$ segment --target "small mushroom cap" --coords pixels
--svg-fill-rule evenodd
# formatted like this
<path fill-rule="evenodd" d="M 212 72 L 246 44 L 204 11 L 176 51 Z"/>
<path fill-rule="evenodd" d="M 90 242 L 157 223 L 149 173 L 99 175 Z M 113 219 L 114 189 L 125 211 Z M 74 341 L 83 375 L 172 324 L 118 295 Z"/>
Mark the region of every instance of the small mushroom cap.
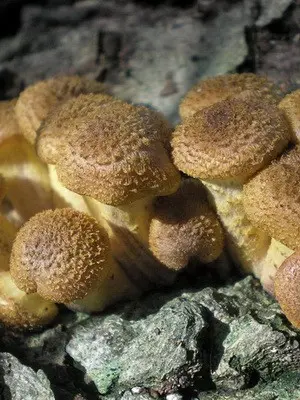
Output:
<path fill-rule="evenodd" d="M 300 254 L 299 250 L 298 250 L 284 261 L 278 269 L 275 276 L 275 280 L 274 284 L 275 288 L 275 295 L 278 302 L 282 310 L 288 319 L 296 328 L 300 328 L 300 289 L 299 291 L 300 283 Z"/>
<path fill-rule="evenodd" d="M 285 115 L 291 126 L 292 130 L 292 139 L 294 143 L 300 143 L 300 89 L 299 89 L 285 96 L 281 102 L 279 103 L 279 107 L 284 111 Z"/>
<path fill-rule="evenodd" d="M 43 298 L 60 303 L 67 303 L 85 297 L 94 285 L 109 273 L 111 254 L 108 236 L 105 230 L 99 225 L 95 219 L 83 213 L 70 209 L 58 209 L 50 210 L 40 213 L 31 218 L 19 231 L 13 246 L 10 265 L 12 277 L 19 288 L 27 293 L 39 293 Z"/>
<path fill-rule="evenodd" d="M 36 137 L 36 133 L 41 123 L 47 116 L 50 110 L 60 102 L 85 93 L 101 93 L 106 91 L 106 87 L 102 83 L 82 77 L 76 76 L 61 76 L 42 81 L 40 81 L 26 88 L 20 95 L 15 108 L 18 122 L 22 130 L 23 134 L 30 143 L 34 144 Z"/>
<path fill-rule="evenodd" d="M 60 181 L 69 189 L 77 193 L 90 196 L 104 203 L 114 205 L 127 204 L 149 196 L 166 195 L 175 191 L 180 183 L 180 174 L 170 160 L 168 145 L 170 133 L 169 125 L 159 113 L 141 106 L 137 107 L 120 101 L 103 102 L 98 111 L 84 119 L 81 115 L 72 122 L 72 134 L 68 141 L 64 141 L 63 150 L 55 154 L 57 175 Z M 38 150 L 41 155 L 41 142 L 45 133 L 42 129 L 38 143 Z"/>
<path fill-rule="evenodd" d="M 243 73 L 241 74 L 230 74 L 207 78 L 202 80 L 191 89 L 186 95 L 182 101 L 179 109 L 181 118 L 184 119 L 192 115 L 202 109 L 225 99 L 229 97 L 237 95 L 246 90 L 260 91 L 262 97 L 275 96 L 279 102 L 278 91 L 273 82 L 269 81 L 266 77 L 260 76 L 250 73 Z"/>
<path fill-rule="evenodd" d="M 273 101 L 262 98 L 258 92 L 246 91 L 237 96 L 215 104 L 198 112 L 186 120 L 174 130 L 172 142 L 174 163 L 180 170 L 193 177 L 203 179 L 235 179 L 239 181 L 243 181 L 274 159 L 287 146 L 290 136 L 290 129 L 284 116 Z"/>
<path fill-rule="evenodd" d="M 53 303 L 40 297 L 37 293 L 31 294 L 27 294 L 19 289 L 15 284 L 11 277 L 10 273 L 8 271 L 4 272 L 0 272 L 0 319 L 4 324 L 15 328 L 28 329 L 32 329 L 41 327 L 52 322 L 58 313 L 57 306 Z"/>
<path fill-rule="evenodd" d="M 224 243 L 224 237 L 222 228 L 215 214 L 208 205 L 205 189 L 201 183 L 190 179 L 183 181 L 181 186 L 177 192 L 169 196 L 163 197 L 159 197 L 154 204 L 154 216 L 150 224 L 149 239 L 150 248 L 154 255 L 164 264 L 168 267 L 175 270 L 179 270 L 183 268 L 187 265 L 190 258 L 195 258 L 204 263 L 209 263 L 216 259 L 222 252 Z"/>
<path fill-rule="evenodd" d="M 300 247 L 300 189 L 300 147 L 298 146 L 285 154 L 278 160 L 259 173 L 244 186 L 243 195 L 243 201 L 246 214 L 252 224 L 266 232 L 272 237 L 281 242 L 286 246 L 293 250 Z"/>

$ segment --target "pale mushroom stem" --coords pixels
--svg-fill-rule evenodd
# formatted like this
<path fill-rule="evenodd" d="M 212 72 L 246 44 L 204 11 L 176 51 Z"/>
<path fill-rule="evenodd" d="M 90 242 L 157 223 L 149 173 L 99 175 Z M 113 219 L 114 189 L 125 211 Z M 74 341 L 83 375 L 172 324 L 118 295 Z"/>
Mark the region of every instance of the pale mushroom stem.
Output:
<path fill-rule="evenodd" d="M 215 208 L 224 226 L 227 235 L 228 247 L 234 261 L 247 273 L 252 272 L 257 278 L 261 276 L 265 258 L 269 247 L 271 239 L 267 234 L 260 230 L 255 228 L 250 222 L 246 216 L 243 205 L 243 186 L 241 182 L 229 181 L 202 181 L 209 191 L 209 199 Z"/>
<path fill-rule="evenodd" d="M 57 306 L 52 302 L 44 299 L 36 293 L 28 294 L 18 288 L 14 282 L 9 271 L 0 271 L 0 318 L 5 324 L 21 328 L 28 328 L 39 327 L 50 323 L 56 316 L 58 312 Z"/>
<path fill-rule="evenodd" d="M 58 208 L 72 207 L 74 209 L 84 212 L 89 215 L 92 215 L 90 209 L 87 204 L 86 199 L 82 196 L 76 193 L 71 191 L 61 184 L 58 179 L 56 169 L 54 165 L 49 164 L 48 167 L 49 171 L 50 183 L 52 188 L 53 194 L 53 202 L 55 207 Z"/>
<path fill-rule="evenodd" d="M 260 279 L 263 286 L 266 291 L 272 295 L 274 295 L 274 279 L 276 272 L 278 268 L 288 257 L 294 253 L 294 250 L 292 250 L 280 242 L 272 238 L 270 246 L 266 255 L 261 273 Z"/>
<path fill-rule="evenodd" d="M 66 305 L 70 310 L 90 313 L 97 312 L 101 312 L 109 306 L 115 304 L 121 300 L 127 300 L 135 298 L 141 295 L 140 289 L 132 283 L 124 272 L 120 267 L 117 262 L 111 259 L 111 271 L 107 278 L 99 283 L 87 296 L 82 299 L 73 301 L 73 302 Z"/>
<path fill-rule="evenodd" d="M 38 212 L 47 209 L 52 208 L 52 196 L 47 167 L 38 157 L 35 153 L 34 149 L 22 136 L 16 136 L 6 140 L 1 146 L 0 151 L 0 172 L 5 178 L 7 185 L 7 196 L 18 215 L 20 223 L 23 223 Z"/>
<path fill-rule="evenodd" d="M 171 284 L 177 275 L 158 261 L 149 249 L 148 245 L 149 239 L 149 227 L 153 212 L 153 202 L 155 197 L 151 196 L 134 202 L 129 204 L 116 207 L 99 202 L 89 197 L 85 198 L 92 214 L 105 228 L 109 235 L 112 251 L 115 258 L 126 272 L 130 279 L 140 285 L 146 290 L 153 286 L 153 284 Z"/>

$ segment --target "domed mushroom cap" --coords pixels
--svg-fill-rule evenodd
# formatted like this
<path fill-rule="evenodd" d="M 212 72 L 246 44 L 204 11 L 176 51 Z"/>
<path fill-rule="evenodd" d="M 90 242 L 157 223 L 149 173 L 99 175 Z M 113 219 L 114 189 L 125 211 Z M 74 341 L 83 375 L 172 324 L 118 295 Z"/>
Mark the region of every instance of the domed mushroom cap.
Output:
<path fill-rule="evenodd" d="M 275 294 L 276 298 L 279 303 L 282 310 L 288 319 L 296 328 L 300 328 L 300 289 L 299 291 L 300 283 L 300 254 L 299 250 L 298 250 L 283 262 L 276 272 L 274 285 L 275 289 Z"/>
<path fill-rule="evenodd" d="M 221 254 L 224 243 L 224 238 L 222 228 L 215 214 L 210 208 L 207 202 L 206 193 L 200 182 L 189 179 L 183 181 L 181 186 L 177 192 L 169 196 L 163 197 L 159 197 L 154 204 L 154 216 L 151 221 L 149 235 L 149 241 L 150 249 L 159 260 L 168 267 L 175 270 L 180 270 L 188 264 L 189 259 L 193 257 L 204 263 L 208 263 L 214 260 Z"/>
<path fill-rule="evenodd" d="M 19 289 L 12 280 L 10 273 L 7 271 L 5 272 L 0 272 L 0 321 L 4 323 L 5 325 L 23 329 L 31 329 L 41 327 L 52 322 L 58 313 L 57 306 L 53 303 L 40 297 L 37 293 L 31 294 L 27 294 Z"/>
<path fill-rule="evenodd" d="M 72 136 L 63 150 L 57 157 L 56 169 L 59 180 L 69 189 L 77 193 L 90 196 L 106 204 L 117 205 L 130 203 L 149 196 L 166 195 L 172 193 L 178 188 L 180 181 L 180 174 L 171 162 L 168 152 L 165 135 L 169 133 L 168 123 L 162 123 L 162 116 L 158 114 L 154 115 L 155 112 L 144 107 L 136 107 L 120 101 L 115 101 L 102 104 L 99 114 L 87 119 L 76 119 L 76 128 L 72 132 Z"/>
<path fill-rule="evenodd" d="M 60 156 L 63 156 L 63 152 L 67 143 L 72 140 L 72 135 L 77 128 L 78 124 L 83 124 L 87 121 L 93 120 L 101 115 L 102 110 L 107 104 L 117 100 L 111 96 L 104 94 L 85 94 L 70 99 L 53 108 L 49 113 L 47 117 L 38 130 L 37 135 L 36 146 L 39 157 L 45 162 L 49 164 L 54 164 L 58 161 Z"/>
<path fill-rule="evenodd" d="M 286 154 L 259 173 L 244 186 L 243 199 L 245 211 L 252 224 L 267 232 L 273 238 L 281 242 L 286 246 L 293 250 L 300 247 L 300 180 L 300 147 L 298 146 Z"/>
<path fill-rule="evenodd" d="M 290 130 L 287 122 L 283 114 L 271 100 L 262 99 L 259 93 L 248 91 L 230 99 L 217 103 L 198 112 L 186 120 L 174 130 L 172 142 L 174 163 L 182 171 L 193 177 L 203 179 L 234 179 L 243 180 L 250 176 L 274 159 L 287 145 L 290 137 Z"/>
<path fill-rule="evenodd" d="M 65 144 L 72 142 L 73 133 L 76 135 L 78 128 L 100 118 L 104 114 L 110 106 L 118 109 L 123 106 L 128 108 L 128 104 L 118 99 L 108 95 L 102 94 L 86 94 L 70 99 L 52 110 L 38 131 L 36 145 L 38 153 L 42 160 L 50 164 L 54 164 L 59 161 L 59 157 L 64 157 Z M 152 127 L 152 131 L 147 134 L 157 135 L 157 139 L 162 141 L 170 153 L 170 141 L 172 129 L 168 122 L 161 113 L 155 111 L 145 107 L 139 106 L 135 109 L 145 124 Z"/>
<path fill-rule="evenodd" d="M 47 116 L 50 110 L 60 102 L 79 95 L 87 93 L 102 93 L 106 91 L 105 86 L 99 82 L 82 77 L 76 76 L 61 76 L 38 82 L 26 88 L 20 95 L 16 105 L 16 114 L 18 122 L 22 130 L 23 134 L 30 143 L 34 144 L 36 137 L 36 132 L 42 122 Z"/>
<path fill-rule="evenodd" d="M 300 89 L 298 89 L 290 94 L 286 95 L 283 100 L 279 103 L 279 107 L 283 110 L 291 126 L 292 130 L 292 139 L 294 143 L 299 143 L 300 141 Z"/>
<path fill-rule="evenodd" d="M 27 293 L 37 293 L 46 299 L 61 303 L 65 303 L 85 297 L 92 287 L 109 273 L 111 252 L 107 233 L 94 219 L 83 213 L 70 209 L 57 209 L 53 211 L 51 210 L 40 213 L 30 219 L 19 231 L 13 246 L 11 258 L 11 274 L 18 287 Z"/>
<path fill-rule="evenodd" d="M 189 91 L 181 102 L 179 110 L 181 118 L 184 119 L 192 115 L 202 109 L 225 99 L 229 97 L 237 95 L 246 90 L 260 91 L 262 97 L 271 97 L 275 96 L 277 101 L 279 101 L 278 93 L 279 93 L 273 82 L 269 81 L 266 77 L 260 76 L 250 73 L 244 73 L 240 74 L 230 74 L 207 78 L 202 80 Z"/>

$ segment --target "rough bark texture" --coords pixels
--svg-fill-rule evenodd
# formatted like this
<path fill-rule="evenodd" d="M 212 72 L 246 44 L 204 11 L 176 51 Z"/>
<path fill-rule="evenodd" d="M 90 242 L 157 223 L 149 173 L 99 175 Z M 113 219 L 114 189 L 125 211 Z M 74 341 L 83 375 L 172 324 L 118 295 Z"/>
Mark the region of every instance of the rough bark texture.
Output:
<path fill-rule="evenodd" d="M 222 288 L 219 282 L 208 276 L 195 279 L 182 278 L 172 290 L 149 294 L 137 302 L 120 305 L 99 316 L 76 315 L 64 310 L 55 325 L 43 332 L 26 334 L 11 332 L 0 326 L 0 399 L 36 400 L 61 399 L 67 400 L 98 399 L 147 400 L 160 397 L 170 400 L 198 399 L 291 400 L 300 398 L 300 335 L 288 323 L 273 300 L 262 291 L 258 283 L 250 277 Z M 251 71 L 270 75 L 286 92 L 300 85 L 299 50 L 300 0 L 240 0 L 159 1 L 89 0 L 83 1 L 41 1 L 29 6 L 20 0 L 13 0 L 0 3 L 0 99 L 15 98 L 25 85 L 56 74 L 78 73 L 106 82 L 116 95 L 132 102 L 149 104 L 164 112 L 173 123 L 178 121 L 178 103 L 186 91 L 201 77 L 234 71 Z"/>

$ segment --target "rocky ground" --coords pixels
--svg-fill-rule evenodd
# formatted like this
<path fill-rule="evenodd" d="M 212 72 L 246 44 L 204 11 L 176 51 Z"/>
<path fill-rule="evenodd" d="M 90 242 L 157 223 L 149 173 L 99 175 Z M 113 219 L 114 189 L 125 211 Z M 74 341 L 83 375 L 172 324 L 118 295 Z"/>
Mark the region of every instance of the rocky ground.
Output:
<path fill-rule="evenodd" d="M 96 399 L 148 400 L 159 397 L 167 400 L 194 399 L 295 400 L 300 398 L 300 335 L 288 323 L 273 300 L 262 291 L 258 283 L 250 277 L 226 284 L 211 273 L 204 274 L 197 279 L 183 276 L 173 289 L 149 294 L 139 301 L 119 306 L 102 315 L 90 317 L 62 310 L 61 317 L 53 327 L 38 333 L 23 334 L 0 327 L 0 398 L 5 400 Z M 286 91 L 300 86 L 300 0 L 254 0 L 144 1 L 106 0 L 66 1 L 37 1 L 31 6 L 20 0 L 3 0 L 0 5 L 0 99 L 16 97 L 23 87 L 39 79 L 62 73 L 80 73 L 107 83 L 114 94 L 135 103 L 146 103 L 163 111 L 174 124 L 178 121 L 177 104 L 189 87 L 201 77 L 233 71 L 252 71 L 269 75 Z"/>

